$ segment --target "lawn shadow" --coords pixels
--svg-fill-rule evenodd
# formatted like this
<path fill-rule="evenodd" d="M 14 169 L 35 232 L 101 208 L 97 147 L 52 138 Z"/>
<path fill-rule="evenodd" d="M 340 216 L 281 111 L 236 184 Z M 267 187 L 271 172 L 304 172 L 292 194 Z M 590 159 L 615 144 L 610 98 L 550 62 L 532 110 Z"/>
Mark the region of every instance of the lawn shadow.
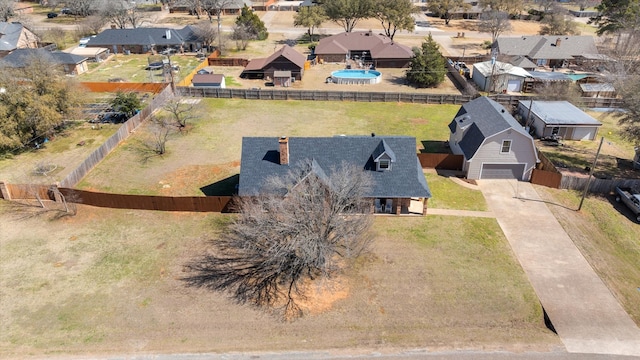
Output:
<path fill-rule="evenodd" d="M 205 196 L 233 196 L 237 194 L 237 187 L 239 183 L 239 174 L 236 174 L 229 177 L 211 184 L 205 186 L 200 188 L 200 189 Z"/>
<path fill-rule="evenodd" d="M 420 153 L 446 153 L 444 154 L 450 153 L 450 149 L 447 141 L 435 140 L 422 140 L 421 142 L 423 147 L 420 151 Z"/>

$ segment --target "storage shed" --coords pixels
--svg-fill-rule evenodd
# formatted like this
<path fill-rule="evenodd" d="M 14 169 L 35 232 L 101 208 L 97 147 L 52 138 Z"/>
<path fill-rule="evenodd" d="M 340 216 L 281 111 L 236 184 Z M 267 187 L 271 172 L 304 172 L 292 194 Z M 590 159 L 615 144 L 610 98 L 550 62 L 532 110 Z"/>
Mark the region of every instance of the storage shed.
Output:
<path fill-rule="evenodd" d="M 203 74 L 196 74 L 193 76 L 192 83 L 194 87 L 205 87 L 222 88 L 226 88 L 225 79 L 222 74 L 215 74 L 205 73 Z"/>
<path fill-rule="evenodd" d="M 522 91 L 524 82 L 526 78 L 531 76 L 527 71 L 522 68 L 506 63 L 498 61 L 487 61 L 479 63 L 473 64 L 473 71 L 472 78 L 482 91 L 505 92 L 518 92 Z"/>
<path fill-rule="evenodd" d="M 518 106 L 518 112 L 526 122 L 530 126 L 534 128 L 536 136 L 541 137 L 557 136 L 563 139 L 570 140 L 593 140 L 596 136 L 601 123 L 572 104 L 567 101 L 540 101 L 520 100 Z"/>

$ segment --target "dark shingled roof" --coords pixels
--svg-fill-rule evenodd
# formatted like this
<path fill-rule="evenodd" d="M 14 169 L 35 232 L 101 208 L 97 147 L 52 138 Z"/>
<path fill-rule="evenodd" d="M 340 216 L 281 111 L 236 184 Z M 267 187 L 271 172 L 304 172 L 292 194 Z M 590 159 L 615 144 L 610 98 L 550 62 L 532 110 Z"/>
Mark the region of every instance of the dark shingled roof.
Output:
<path fill-rule="evenodd" d="M 0 60 L 8 66 L 16 68 L 20 68 L 25 66 L 25 62 L 32 56 L 50 56 L 53 62 L 57 64 L 71 64 L 75 65 L 87 60 L 87 57 L 67 53 L 58 51 L 51 52 L 42 48 L 37 49 L 17 49 L 12 52 Z"/>
<path fill-rule="evenodd" d="M 519 132 L 528 137 L 530 137 L 523 128 L 503 106 L 487 97 L 480 97 L 461 106 L 455 117 L 449 125 L 451 132 L 455 134 L 456 128 L 456 124 L 461 128 L 470 127 L 466 131 L 462 139 L 458 144 L 464 153 L 467 160 L 471 159 L 475 154 L 486 138 L 490 137 L 508 129 L 512 129 Z"/>
<path fill-rule="evenodd" d="M 140 45 L 171 46 L 182 45 L 185 41 L 183 37 L 179 32 L 185 31 L 186 34 L 188 31 L 184 29 L 180 30 L 165 28 L 137 28 L 133 29 L 106 29 L 94 37 L 91 37 L 87 45 L 89 47 L 108 47 L 114 45 L 123 45 L 127 46 Z M 169 32 L 169 38 L 166 37 Z"/>
<path fill-rule="evenodd" d="M 245 70 L 260 70 L 266 67 L 281 56 L 288 60 L 303 70 L 306 59 L 306 57 L 288 45 L 284 45 L 282 48 L 275 52 L 267 58 L 260 58 L 254 59 L 249 62 L 245 68 Z"/>
<path fill-rule="evenodd" d="M 20 37 L 24 28 L 22 24 L 18 23 L 0 22 L 0 51 L 10 51 L 16 49 L 18 45 Z"/>
<path fill-rule="evenodd" d="M 412 57 L 413 53 L 410 47 L 398 43 L 383 35 L 377 34 L 370 31 L 360 32 L 355 31 L 347 33 L 347 32 L 327 37 L 320 40 L 315 50 L 316 55 L 337 54 L 347 54 L 351 51 L 359 51 L 368 50 L 374 59 L 407 59 Z"/>
<path fill-rule="evenodd" d="M 250 196 L 259 194 L 263 188 L 266 179 L 276 176 L 283 176 L 294 166 L 304 160 L 313 160 L 317 165 L 316 173 L 330 175 L 333 168 L 340 166 L 343 161 L 369 172 L 373 180 L 373 185 L 368 196 L 383 198 L 404 198 L 415 197 L 430 198 L 431 194 L 416 154 L 416 139 L 412 137 L 390 136 L 337 136 L 333 137 L 293 137 L 288 139 L 289 153 L 289 165 L 279 165 L 279 139 L 275 137 L 243 137 L 239 192 L 239 196 Z M 389 171 L 375 171 L 374 154 L 384 139 L 385 152 L 396 159 Z"/>
<path fill-rule="evenodd" d="M 498 47 L 501 55 L 521 55 L 526 56 L 531 59 L 571 59 L 575 56 L 587 54 L 598 54 L 593 36 L 539 35 L 527 35 L 519 37 L 499 37 L 496 41 Z"/>

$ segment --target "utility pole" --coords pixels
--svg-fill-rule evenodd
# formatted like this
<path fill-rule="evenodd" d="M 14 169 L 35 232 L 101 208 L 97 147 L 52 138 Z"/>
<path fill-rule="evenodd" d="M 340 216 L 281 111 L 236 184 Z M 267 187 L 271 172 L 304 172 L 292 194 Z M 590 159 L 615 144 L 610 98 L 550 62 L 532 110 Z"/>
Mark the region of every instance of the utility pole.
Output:
<path fill-rule="evenodd" d="M 587 193 L 589 190 L 591 179 L 593 173 L 599 156 L 600 152 L 604 139 L 604 137 L 601 137 L 601 140 L 598 147 L 594 161 L 590 170 L 588 180 L 585 188 L 578 208 L 577 211 L 580 211 Z"/>

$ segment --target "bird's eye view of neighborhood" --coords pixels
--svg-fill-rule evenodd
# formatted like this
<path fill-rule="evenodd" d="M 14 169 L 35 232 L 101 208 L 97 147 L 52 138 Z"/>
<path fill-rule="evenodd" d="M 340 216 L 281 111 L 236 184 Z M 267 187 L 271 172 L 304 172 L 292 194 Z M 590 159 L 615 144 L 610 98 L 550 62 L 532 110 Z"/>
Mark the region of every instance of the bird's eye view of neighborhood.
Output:
<path fill-rule="evenodd" d="M 418 359 L 627 360 L 640 356 L 640 0 L 0 0 L 0 359 L 283 360 Z"/>

